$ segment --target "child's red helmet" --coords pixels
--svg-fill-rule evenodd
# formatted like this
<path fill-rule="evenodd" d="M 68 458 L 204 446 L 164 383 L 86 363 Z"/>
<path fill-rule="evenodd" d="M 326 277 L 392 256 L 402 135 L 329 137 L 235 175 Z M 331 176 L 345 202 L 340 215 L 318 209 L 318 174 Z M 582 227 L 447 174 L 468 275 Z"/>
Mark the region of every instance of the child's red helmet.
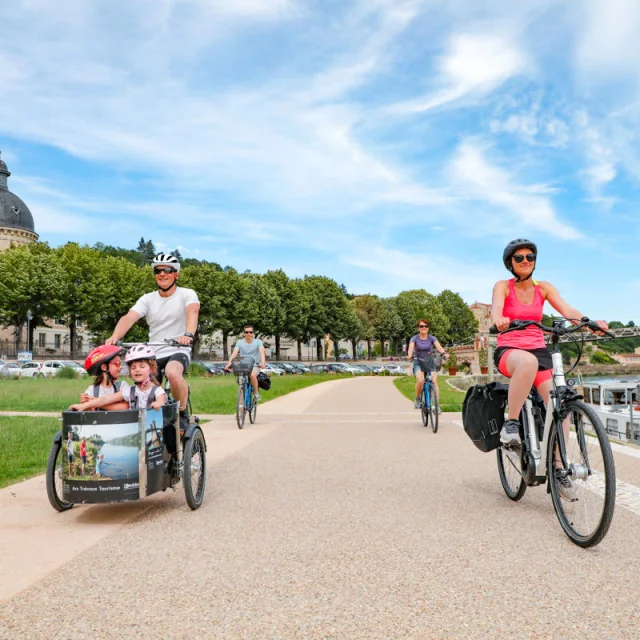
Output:
<path fill-rule="evenodd" d="M 84 366 L 85 370 L 91 375 L 96 375 L 100 372 L 100 368 L 103 363 L 107 364 L 115 357 L 124 353 L 125 349 L 124 348 L 112 345 L 102 345 L 93 349 L 88 355 L 85 361 Z"/>

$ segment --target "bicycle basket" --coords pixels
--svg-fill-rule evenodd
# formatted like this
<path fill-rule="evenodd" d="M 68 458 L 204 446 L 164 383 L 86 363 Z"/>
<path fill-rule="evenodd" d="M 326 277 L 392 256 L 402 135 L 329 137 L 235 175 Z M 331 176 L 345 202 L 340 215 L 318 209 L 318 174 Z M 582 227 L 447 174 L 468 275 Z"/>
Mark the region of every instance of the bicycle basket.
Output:
<path fill-rule="evenodd" d="M 437 371 L 440 369 L 442 361 L 442 354 L 438 353 L 426 356 L 418 357 L 417 356 L 416 360 L 420 367 L 423 372 L 432 372 Z"/>
<path fill-rule="evenodd" d="M 462 415 L 464 430 L 477 448 L 484 452 L 490 452 L 500 446 L 500 433 L 505 417 L 505 409 L 507 404 L 508 386 L 497 382 L 493 382 L 486 385 L 475 385 L 469 388 L 463 402 Z"/>
<path fill-rule="evenodd" d="M 232 367 L 233 373 L 237 375 L 250 374 L 254 366 L 254 362 L 250 359 L 246 359 L 241 361 L 232 363 Z"/>

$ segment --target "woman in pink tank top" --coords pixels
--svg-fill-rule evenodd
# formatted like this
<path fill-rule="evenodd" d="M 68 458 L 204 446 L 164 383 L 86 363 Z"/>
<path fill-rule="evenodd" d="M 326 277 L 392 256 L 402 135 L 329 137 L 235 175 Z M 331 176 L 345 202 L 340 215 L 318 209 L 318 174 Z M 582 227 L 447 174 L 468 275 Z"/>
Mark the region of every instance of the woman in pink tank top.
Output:
<path fill-rule="evenodd" d="M 502 254 L 505 266 L 515 277 L 511 279 L 498 281 L 493 288 L 491 319 L 499 331 L 507 329 L 511 320 L 542 320 L 544 302 L 548 302 L 562 316 L 569 319 L 579 319 L 583 317 L 582 313 L 568 304 L 560 295 L 555 287 L 547 282 L 535 282 L 532 278 L 537 258 L 537 246 L 527 239 L 518 239 L 509 243 Z M 511 332 L 498 337 L 498 346 L 495 353 L 495 364 L 500 372 L 511 379 L 508 398 L 509 410 L 508 417 L 501 432 L 501 441 L 508 446 L 520 445 L 520 426 L 518 417 L 533 383 L 546 404 L 551 390 L 552 366 L 551 356 L 546 347 L 542 331 L 536 327 L 529 327 L 524 330 Z M 597 322 L 604 330 L 608 325 L 601 320 Z"/>

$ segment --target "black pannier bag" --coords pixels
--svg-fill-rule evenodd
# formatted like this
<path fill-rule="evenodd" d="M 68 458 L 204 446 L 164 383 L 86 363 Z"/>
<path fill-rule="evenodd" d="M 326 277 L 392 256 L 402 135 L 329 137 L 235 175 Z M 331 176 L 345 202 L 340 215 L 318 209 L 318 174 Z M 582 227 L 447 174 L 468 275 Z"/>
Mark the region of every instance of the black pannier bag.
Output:
<path fill-rule="evenodd" d="M 260 388 L 266 391 L 270 389 L 271 385 L 271 380 L 267 374 L 263 372 L 260 372 L 257 377 L 258 384 L 259 388 Z"/>
<path fill-rule="evenodd" d="M 508 385 L 497 382 L 492 382 L 485 385 L 476 385 L 469 388 L 463 402 L 462 415 L 464 430 L 477 448 L 484 452 L 492 451 L 500 446 L 500 431 L 505 419 L 505 410 L 507 405 Z"/>

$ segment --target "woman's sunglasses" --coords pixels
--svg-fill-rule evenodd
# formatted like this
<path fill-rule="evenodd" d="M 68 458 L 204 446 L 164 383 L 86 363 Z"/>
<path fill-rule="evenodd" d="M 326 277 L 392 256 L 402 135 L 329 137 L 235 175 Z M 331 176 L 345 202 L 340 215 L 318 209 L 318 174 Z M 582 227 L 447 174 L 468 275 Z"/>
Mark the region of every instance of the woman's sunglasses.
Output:
<path fill-rule="evenodd" d="M 530 253 L 525 255 L 521 254 L 517 254 L 513 256 L 513 260 L 518 264 L 522 263 L 525 259 L 525 257 L 528 262 L 535 262 L 537 257 L 535 253 Z"/>
<path fill-rule="evenodd" d="M 169 274 L 174 273 L 177 271 L 175 269 L 168 267 L 166 268 L 154 268 L 154 273 L 155 275 L 164 274 Z"/>
<path fill-rule="evenodd" d="M 429 328 L 428 325 L 421 324 L 417 326 L 419 327 L 417 328 Z"/>

